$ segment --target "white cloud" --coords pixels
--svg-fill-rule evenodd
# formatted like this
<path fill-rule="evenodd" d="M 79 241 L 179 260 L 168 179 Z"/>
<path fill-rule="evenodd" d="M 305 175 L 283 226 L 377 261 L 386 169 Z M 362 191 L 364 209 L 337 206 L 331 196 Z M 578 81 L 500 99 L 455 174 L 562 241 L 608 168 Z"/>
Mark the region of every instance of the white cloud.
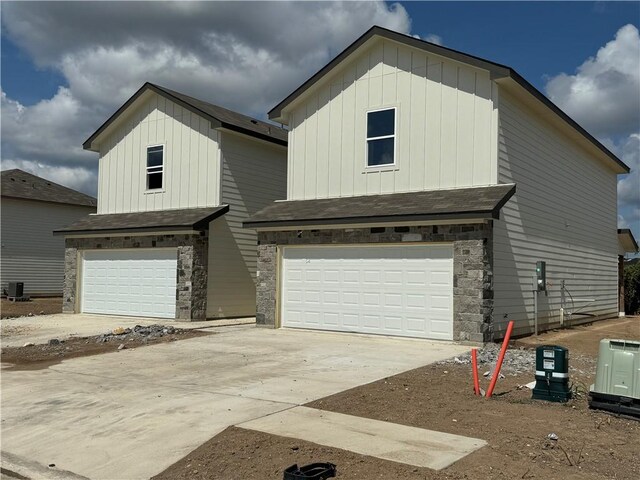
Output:
<path fill-rule="evenodd" d="M 603 136 L 636 133 L 640 128 L 640 36 L 637 28 L 630 24 L 620 28 L 615 37 L 598 51 L 596 56 L 586 60 L 573 75 L 562 73 L 550 79 L 546 86 L 547 96 L 594 135 Z"/>
<path fill-rule="evenodd" d="M 616 34 L 615 38 L 599 49 L 595 56 L 588 59 L 578 68 L 575 74 L 562 73 L 550 79 L 545 87 L 548 96 L 579 123 L 596 136 L 631 168 L 631 174 L 621 176 L 618 185 L 618 222 L 620 227 L 634 229 L 635 235 L 640 236 L 640 36 L 637 28 L 629 24 L 620 28 Z"/>
<path fill-rule="evenodd" d="M 635 208 L 640 208 L 640 134 L 631 134 L 622 147 L 621 159 L 631 168 L 631 173 L 622 177 L 618 184 L 618 196 L 619 200 L 623 205 Z"/>
<path fill-rule="evenodd" d="M 434 34 L 430 34 L 425 37 L 422 39 L 428 42 L 433 43 L 439 45 L 443 45 L 443 41 L 441 36 Z"/>
<path fill-rule="evenodd" d="M 2 94 L 2 164 L 25 165 L 35 173 L 58 175 L 53 180 L 71 179 L 67 169 L 78 172 L 77 184 L 85 185 L 89 180 L 84 171 L 95 173 L 96 155 L 81 150 L 81 143 L 114 111 L 147 80 L 247 114 L 261 116 L 373 24 L 406 33 L 410 32 L 410 18 L 402 5 L 377 2 L 44 2 L 7 2 L 2 5 L 2 32 L 27 52 L 38 66 L 52 68 L 62 73 L 69 85 L 60 88 L 55 95 L 32 106 L 24 106 Z"/>

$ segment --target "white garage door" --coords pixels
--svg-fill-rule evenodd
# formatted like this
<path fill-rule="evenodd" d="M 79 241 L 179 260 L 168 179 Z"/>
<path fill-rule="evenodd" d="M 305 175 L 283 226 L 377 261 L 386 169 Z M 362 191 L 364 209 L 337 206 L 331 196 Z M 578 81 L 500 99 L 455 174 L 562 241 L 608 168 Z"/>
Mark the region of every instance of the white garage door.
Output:
<path fill-rule="evenodd" d="M 354 332 L 451 340 L 453 336 L 453 255 L 451 245 L 410 245 L 404 246 L 365 246 L 287 247 L 283 249 L 282 284 L 282 326 L 289 327 Z"/>
<path fill-rule="evenodd" d="M 143 250 L 112 250 L 86 251 L 83 255 L 81 305 L 81 312 L 135 316 L 145 316 L 167 318 L 175 318 L 177 255 L 176 249 L 147 249 Z"/>

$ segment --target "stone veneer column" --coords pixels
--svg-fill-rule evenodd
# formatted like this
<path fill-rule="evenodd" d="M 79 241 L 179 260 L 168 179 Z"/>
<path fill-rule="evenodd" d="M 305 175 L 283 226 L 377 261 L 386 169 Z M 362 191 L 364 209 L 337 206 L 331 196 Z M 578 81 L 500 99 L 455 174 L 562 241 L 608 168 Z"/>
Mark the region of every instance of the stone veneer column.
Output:
<path fill-rule="evenodd" d="M 206 320 L 208 269 L 207 257 L 208 251 L 208 236 L 196 234 L 170 234 L 166 235 L 130 236 L 86 238 L 65 238 L 65 277 L 63 287 L 63 313 L 75 313 L 79 311 L 77 304 L 78 253 L 87 249 L 102 249 L 109 250 L 114 249 L 157 248 L 176 247 L 177 251 L 176 320 Z"/>
<path fill-rule="evenodd" d="M 256 291 L 256 325 L 261 326 L 275 326 L 276 322 L 277 262 L 277 249 L 276 245 L 263 245 L 258 245 L 257 268 Z"/>
<path fill-rule="evenodd" d="M 487 342 L 492 340 L 493 288 L 493 261 L 492 246 L 493 226 L 491 222 L 479 224 L 397 227 L 346 229 L 258 232 L 257 294 L 256 317 L 258 325 L 276 327 L 277 257 L 277 245 L 357 244 L 397 244 L 403 242 L 452 242 L 454 269 L 453 278 L 453 299 L 454 307 L 453 330 L 454 340 L 466 342 Z"/>
<path fill-rule="evenodd" d="M 65 266 L 63 288 L 63 300 L 62 309 L 63 313 L 76 313 L 77 278 L 78 264 L 77 266 L 78 248 L 68 247 L 65 250 Z"/>
<path fill-rule="evenodd" d="M 178 246 L 178 251 L 176 303 L 176 319 L 183 320 L 206 320 L 208 267 L 207 258 L 208 243 L 206 237 L 193 237 L 191 244 Z"/>

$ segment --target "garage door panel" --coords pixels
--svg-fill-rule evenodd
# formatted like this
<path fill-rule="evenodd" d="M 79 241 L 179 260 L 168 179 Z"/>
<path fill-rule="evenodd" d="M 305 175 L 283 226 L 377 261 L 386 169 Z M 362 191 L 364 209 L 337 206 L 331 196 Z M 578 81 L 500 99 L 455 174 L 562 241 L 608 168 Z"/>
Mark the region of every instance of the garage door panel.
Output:
<path fill-rule="evenodd" d="M 87 313 L 97 313 L 136 316 L 149 316 L 165 318 L 175 318 L 175 310 L 177 254 L 175 249 L 167 250 L 154 249 L 130 251 L 111 250 L 91 251 L 84 252 L 82 265 L 81 310 Z"/>
<path fill-rule="evenodd" d="M 354 247 L 339 246 L 325 247 L 285 247 L 283 252 L 282 285 L 282 322 L 284 326 L 443 339 L 452 339 L 453 305 L 453 253 L 450 245 L 420 246 Z"/>

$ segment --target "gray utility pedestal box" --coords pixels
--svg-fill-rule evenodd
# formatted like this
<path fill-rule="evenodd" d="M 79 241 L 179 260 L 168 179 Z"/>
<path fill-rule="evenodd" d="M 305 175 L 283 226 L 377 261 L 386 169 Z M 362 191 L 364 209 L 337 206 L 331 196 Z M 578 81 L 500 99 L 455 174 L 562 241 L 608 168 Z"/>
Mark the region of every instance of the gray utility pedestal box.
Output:
<path fill-rule="evenodd" d="M 535 376 L 536 382 L 532 396 L 533 399 L 544 400 L 558 402 L 567 402 L 571 397 L 571 391 L 569 387 L 568 361 L 569 357 L 568 349 L 564 347 L 551 345 L 545 345 L 536 348 L 536 369 Z"/>
<path fill-rule="evenodd" d="M 604 339 L 600 341 L 595 383 L 590 387 L 589 398 L 589 404 L 591 408 L 597 408 L 619 413 L 640 417 L 640 341 Z"/>

